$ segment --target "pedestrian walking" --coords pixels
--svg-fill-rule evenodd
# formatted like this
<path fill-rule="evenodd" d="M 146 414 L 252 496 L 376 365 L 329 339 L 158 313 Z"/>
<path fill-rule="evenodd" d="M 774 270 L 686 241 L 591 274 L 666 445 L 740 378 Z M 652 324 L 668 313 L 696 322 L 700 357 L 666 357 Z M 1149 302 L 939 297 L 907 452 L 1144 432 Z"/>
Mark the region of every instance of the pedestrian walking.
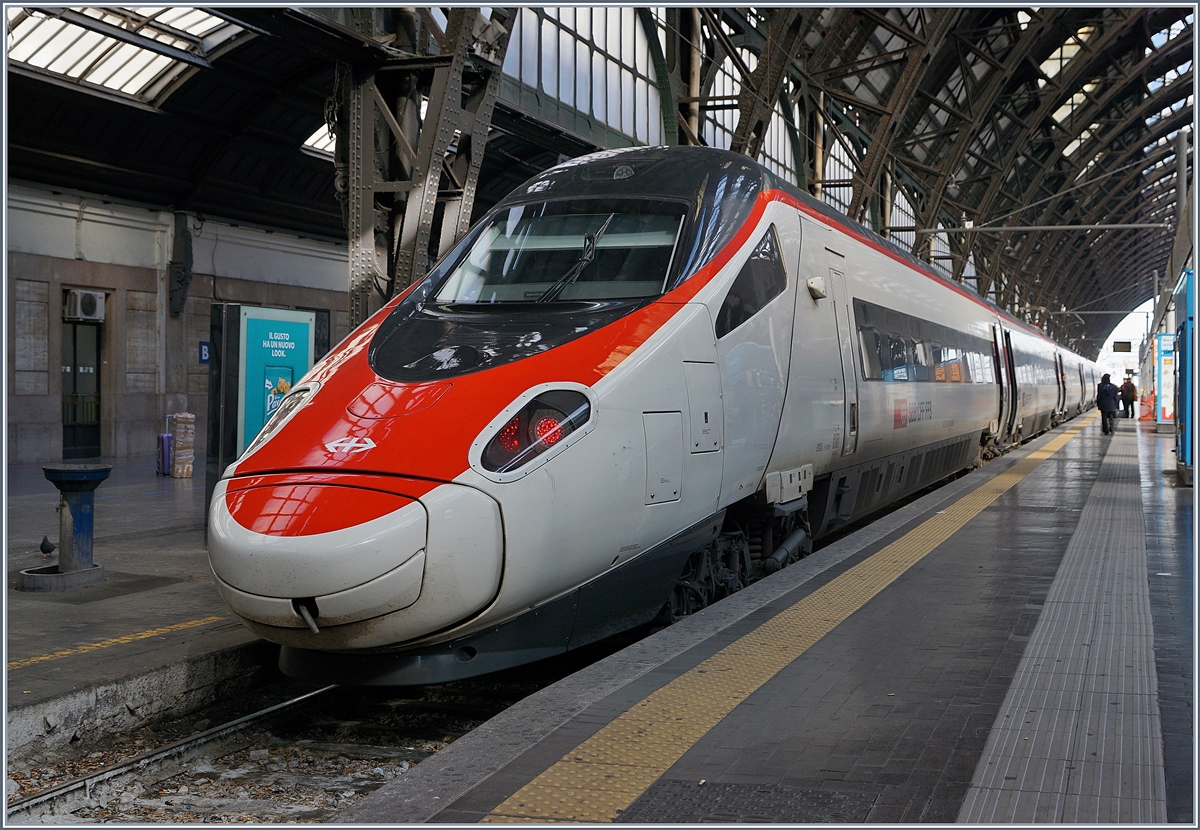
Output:
<path fill-rule="evenodd" d="M 1097 388 L 1096 397 L 1096 404 L 1102 415 L 1102 432 L 1106 435 L 1111 434 L 1115 429 L 1115 421 L 1119 406 L 1120 391 L 1116 385 L 1111 382 L 1109 374 L 1104 374 Z"/>
<path fill-rule="evenodd" d="M 1120 396 L 1123 408 L 1123 417 L 1128 418 L 1134 417 L 1133 413 L 1135 404 L 1137 397 L 1137 390 L 1130 377 L 1126 377 L 1124 384 L 1120 388 Z"/>

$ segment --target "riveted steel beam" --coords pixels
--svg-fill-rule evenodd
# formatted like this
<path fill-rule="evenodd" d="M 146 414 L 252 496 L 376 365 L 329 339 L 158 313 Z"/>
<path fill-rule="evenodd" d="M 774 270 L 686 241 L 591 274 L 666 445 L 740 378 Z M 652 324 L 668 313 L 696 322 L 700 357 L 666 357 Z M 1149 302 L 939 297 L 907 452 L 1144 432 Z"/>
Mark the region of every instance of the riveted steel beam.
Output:
<path fill-rule="evenodd" d="M 515 19 L 515 10 L 496 9 L 488 20 L 476 8 L 452 8 L 443 30 L 432 14 L 415 14 L 404 20 L 416 31 L 413 47 L 428 46 L 430 54 L 395 60 L 378 68 L 354 69 L 345 92 L 345 118 L 338 131 L 340 161 L 345 147 L 346 214 L 349 250 L 350 324 L 356 327 L 395 293 L 424 276 L 431 258 L 443 255 L 468 228 L 499 86 L 500 71 L 509 39 L 505 23 Z"/>
<path fill-rule="evenodd" d="M 924 44 L 909 49 L 905 66 L 893 88 L 887 107 L 888 113 L 882 117 L 873 132 L 873 139 L 860 166 L 860 174 L 856 179 L 850 206 L 850 216 L 861 218 L 868 199 L 876 193 L 880 176 L 888 159 L 892 154 L 892 144 L 899 124 L 918 93 L 925 66 L 941 48 L 959 16 L 959 9 L 927 9 L 928 18 Z"/>
<path fill-rule="evenodd" d="M 739 99 L 739 120 L 729 149 L 756 158 L 759 153 L 787 71 L 791 65 L 796 46 L 805 29 L 804 23 L 807 11 L 793 7 L 782 7 L 772 11 L 765 42 L 761 48 L 756 68 L 748 78 L 744 76 Z"/>

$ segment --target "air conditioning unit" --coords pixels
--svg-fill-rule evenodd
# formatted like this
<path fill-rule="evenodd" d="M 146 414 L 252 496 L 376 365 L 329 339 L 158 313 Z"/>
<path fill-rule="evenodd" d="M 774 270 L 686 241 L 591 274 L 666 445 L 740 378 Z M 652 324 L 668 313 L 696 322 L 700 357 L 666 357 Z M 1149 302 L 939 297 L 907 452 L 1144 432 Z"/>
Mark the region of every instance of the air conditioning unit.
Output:
<path fill-rule="evenodd" d="M 71 321 L 90 321 L 103 322 L 105 315 L 105 294 L 101 292 L 71 289 L 66 292 L 64 319 Z"/>

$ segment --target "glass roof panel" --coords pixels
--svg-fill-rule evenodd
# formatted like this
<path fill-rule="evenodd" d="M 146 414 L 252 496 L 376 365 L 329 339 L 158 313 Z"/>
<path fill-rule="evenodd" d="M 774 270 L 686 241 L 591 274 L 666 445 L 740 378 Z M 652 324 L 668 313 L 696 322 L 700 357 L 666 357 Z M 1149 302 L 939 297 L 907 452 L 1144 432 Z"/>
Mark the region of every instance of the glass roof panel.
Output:
<path fill-rule="evenodd" d="M 303 147 L 320 152 L 333 154 L 335 141 L 330 135 L 327 126 L 323 124 L 303 143 Z"/>
<path fill-rule="evenodd" d="M 121 73 L 128 73 L 130 64 L 136 61 L 139 56 L 146 54 L 144 50 L 130 44 L 120 44 L 109 54 L 103 62 L 103 66 L 97 67 L 89 77 L 92 81 L 103 86 L 110 86 L 114 88 L 120 88 L 124 81 L 115 79 L 120 77 Z"/>
<path fill-rule="evenodd" d="M 204 58 L 204 38 L 211 36 L 210 46 L 241 32 L 241 28 L 196 8 L 186 7 L 81 7 L 46 9 L 9 7 L 7 11 L 8 33 L 7 43 L 9 60 L 76 80 L 141 97 L 149 97 L 149 88 L 158 80 L 182 71 L 188 64 L 163 51 L 165 46 Z M 111 36 L 112 27 L 123 30 L 121 37 Z"/>
<path fill-rule="evenodd" d="M 149 61 L 142 70 L 121 87 L 121 91 L 134 94 L 147 86 L 165 70 L 173 65 L 177 65 L 177 62 L 165 56 L 159 55 L 151 55 Z"/>
<path fill-rule="evenodd" d="M 1055 78 L 1062 70 L 1081 50 L 1084 44 L 1090 41 L 1097 31 L 1095 26 L 1083 26 L 1039 66 L 1040 70 L 1049 78 Z"/>
<path fill-rule="evenodd" d="M 72 34 L 78 35 L 45 67 L 51 71 L 77 78 L 81 76 L 91 62 L 89 58 L 98 56 L 111 41 L 96 33 L 83 30 Z"/>
<path fill-rule="evenodd" d="M 197 9 L 187 8 L 169 8 L 162 11 L 157 18 L 160 22 L 198 37 L 202 37 L 222 25 L 227 25 L 222 20 Z"/>
<path fill-rule="evenodd" d="M 66 25 L 58 21 L 33 18 L 28 18 L 13 29 L 13 35 L 18 29 L 23 27 L 26 37 L 11 42 L 12 34 L 10 34 L 10 43 L 9 56 L 10 60 L 27 62 L 56 34 Z M 9 9 L 10 18 L 19 10 Z"/>

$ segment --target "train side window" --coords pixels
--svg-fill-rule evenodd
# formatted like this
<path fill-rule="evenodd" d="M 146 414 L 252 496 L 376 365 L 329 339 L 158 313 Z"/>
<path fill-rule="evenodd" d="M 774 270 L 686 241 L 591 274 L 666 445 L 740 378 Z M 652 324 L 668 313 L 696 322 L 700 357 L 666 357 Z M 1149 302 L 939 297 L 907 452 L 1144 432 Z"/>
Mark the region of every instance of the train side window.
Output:
<path fill-rule="evenodd" d="M 948 373 L 946 363 L 946 349 L 945 344 L 948 338 L 948 331 L 944 326 L 934 325 L 931 329 L 929 348 L 931 361 L 931 379 L 936 382 L 948 382 Z"/>
<path fill-rule="evenodd" d="M 779 252 L 779 245 L 774 225 L 764 235 L 734 281 L 717 316 L 715 326 L 717 338 L 721 338 L 747 321 L 786 288 L 786 273 Z"/>
<path fill-rule="evenodd" d="M 916 381 L 933 381 L 933 374 L 932 343 L 923 336 L 919 339 L 913 339 L 913 366 Z"/>
<path fill-rule="evenodd" d="M 859 349 L 864 380 L 881 380 L 883 376 L 883 368 L 884 340 L 874 323 L 872 310 L 873 306 L 859 299 L 853 299 L 853 306 L 859 341 Z"/>
<path fill-rule="evenodd" d="M 909 370 L 906 343 L 906 339 L 894 333 L 888 333 L 888 347 L 885 364 L 888 368 L 884 372 L 884 380 L 901 381 L 905 382 L 909 380 Z"/>
<path fill-rule="evenodd" d="M 883 379 L 882 358 L 884 350 L 884 339 L 876 329 L 859 327 L 860 353 L 862 357 L 864 380 L 879 380 Z"/>

